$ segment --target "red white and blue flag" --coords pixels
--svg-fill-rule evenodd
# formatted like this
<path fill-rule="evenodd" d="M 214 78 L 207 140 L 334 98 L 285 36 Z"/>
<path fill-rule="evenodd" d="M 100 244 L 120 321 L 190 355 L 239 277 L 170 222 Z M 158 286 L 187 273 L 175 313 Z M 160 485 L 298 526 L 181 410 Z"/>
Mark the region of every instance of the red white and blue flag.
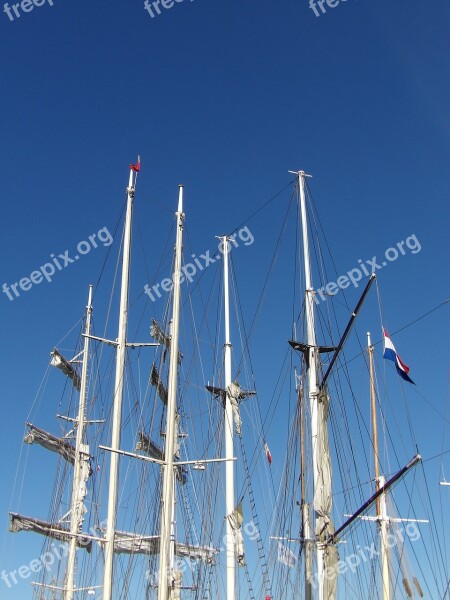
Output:
<path fill-rule="evenodd" d="M 383 328 L 384 338 L 384 351 L 383 358 L 393 361 L 396 367 L 397 373 L 406 381 L 410 383 L 415 384 L 408 375 L 410 369 L 401 359 L 398 354 L 387 332 Z"/>

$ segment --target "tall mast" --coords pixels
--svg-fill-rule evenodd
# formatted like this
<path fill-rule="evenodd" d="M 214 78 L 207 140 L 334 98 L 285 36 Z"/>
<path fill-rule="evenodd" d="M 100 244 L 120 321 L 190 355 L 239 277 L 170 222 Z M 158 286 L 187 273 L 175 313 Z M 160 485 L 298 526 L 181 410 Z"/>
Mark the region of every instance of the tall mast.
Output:
<path fill-rule="evenodd" d="M 305 354 L 307 361 L 308 394 L 309 398 L 311 418 L 311 434 L 313 469 L 313 491 L 315 492 L 319 484 L 318 453 L 318 427 L 319 423 L 318 402 L 319 389 L 318 384 L 318 351 L 316 343 L 314 304 L 314 292 L 312 283 L 309 242 L 305 190 L 305 177 L 311 177 L 303 171 L 297 172 L 300 197 L 304 262 L 305 278 L 305 304 L 307 339 L 307 348 Z M 318 599 L 323 600 L 324 556 L 324 551 L 322 546 L 316 543 L 315 547 L 318 582 Z M 305 597 L 311 597 L 311 582 L 305 581 Z"/>
<path fill-rule="evenodd" d="M 377 492 L 379 488 L 379 456 L 378 433 L 377 421 L 376 402 L 375 382 L 374 377 L 373 351 L 373 347 L 371 344 L 371 339 L 370 332 L 367 333 L 368 345 L 369 366 L 370 382 L 371 414 L 373 435 L 374 461 L 374 467 L 376 488 Z M 376 503 L 377 515 L 379 514 L 380 510 L 379 498 Z"/>
<path fill-rule="evenodd" d="M 92 307 L 92 285 L 90 285 L 86 310 L 85 332 L 79 406 L 78 415 L 75 423 L 76 430 L 75 460 L 71 504 L 71 513 L 70 528 L 71 538 L 69 547 L 64 600 L 73 600 L 75 587 L 75 579 L 76 535 L 80 533 L 83 520 L 84 508 L 85 484 L 89 471 L 89 447 L 83 443 L 84 438 L 87 394 L 87 378 L 90 340 Z"/>
<path fill-rule="evenodd" d="M 390 600 L 389 561 L 387 538 L 389 531 L 389 519 L 387 515 L 386 500 L 386 495 L 384 493 L 376 499 L 376 511 L 380 534 L 381 547 L 382 580 L 383 600 Z M 379 456 L 378 435 L 377 422 L 376 399 L 373 357 L 373 347 L 371 344 L 371 337 L 369 332 L 367 333 L 370 377 L 371 415 L 372 419 L 373 439 L 376 491 L 378 492 L 385 484 L 385 478 L 379 474 Z"/>
<path fill-rule="evenodd" d="M 172 572 L 171 555 L 173 556 L 171 549 L 173 543 L 172 536 L 172 528 L 174 500 L 174 462 L 176 423 L 176 401 L 178 366 L 179 329 L 180 295 L 180 285 L 181 269 L 183 226 L 184 217 L 183 208 L 183 186 L 179 185 L 178 209 L 176 214 L 177 220 L 177 228 L 175 254 L 175 263 L 173 283 L 173 308 L 168 389 L 166 433 L 165 444 L 165 464 L 163 468 L 163 483 L 161 513 L 161 527 L 158 600 L 171 600 L 173 587 L 172 582 Z"/>
<path fill-rule="evenodd" d="M 108 498 L 108 508 L 106 533 L 103 600 L 112 600 L 115 525 L 117 500 L 119 453 L 121 426 L 123 392 L 128 314 L 129 273 L 131 249 L 131 232 L 133 204 L 135 189 L 135 175 L 133 169 L 130 168 L 129 184 L 127 190 L 127 205 L 125 225 L 120 304 L 119 326 L 116 353 L 116 365 L 111 447 L 109 493 Z"/>
<path fill-rule="evenodd" d="M 227 236 L 221 238 L 223 248 L 224 268 L 224 308 L 225 332 L 224 355 L 225 387 L 226 391 L 225 398 L 225 456 L 226 460 L 225 464 L 226 478 L 226 516 L 231 515 L 234 510 L 234 482 L 233 443 L 234 432 L 233 427 L 233 412 L 230 397 L 228 390 L 232 380 L 231 350 L 229 308 L 229 257 L 230 247 Z M 235 600 L 236 561 L 235 556 L 233 531 L 230 520 L 227 517 L 226 522 L 226 600 Z"/>

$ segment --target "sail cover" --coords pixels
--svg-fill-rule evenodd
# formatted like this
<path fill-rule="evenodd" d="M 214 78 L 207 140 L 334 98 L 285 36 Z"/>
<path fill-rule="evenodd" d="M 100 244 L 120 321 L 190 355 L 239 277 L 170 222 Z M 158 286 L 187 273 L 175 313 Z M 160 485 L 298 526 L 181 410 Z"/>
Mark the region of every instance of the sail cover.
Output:
<path fill-rule="evenodd" d="M 64 358 L 56 348 L 50 353 L 52 358 L 50 364 L 58 368 L 67 376 L 72 379 L 73 385 L 79 392 L 81 385 L 81 381 L 80 377 L 71 363 Z"/>
<path fill-rule="evenodd" d="M 20 515 L 16 513 L 10 513 L 10 522 L 9 529 L 11 532 L 28 531 L 32 531 L 50 538 L 69 543 L 71 539 L 71 536 L 69 530 L 58 523 L 54 524 L 33 518 Z M 92 540 L 84 537 L 77 537 L 76 539 L 78 547 L 86 549 L 90 554 L 92 547 Z"/>
<path fill-rule="evenodd" d="M 332 505 L 331 486 L 331 461 L 329 448 L 328 431 L 327 425 L 330 399 L 326 387 L 319 392 L 318 405 L 319 417 L 318 421 L 317 454 L 318 480 L 315 485 L 314 502 L 314 508 L 317 516 L 315 533 L 318 540 L 324 543 L 334 532 L 334 528 L 330 514 Z M 323 580 L 324 600 L 333 600 L 336 594 L 338 553 L 335 545 L 330 544 L 324 547 L 324 572 L 326 576 Z"/>
<path fill-rule="evenodd" d="M 25 423 L 29 430 L 24 439 L 24 443 L 31 444 L 35 443 L 40 445 L 48 450 L 59 454 L 70 463 L 74 465 L 75 459 L 75 448 L 66 438 L 59 438 L 37 427 L 30 423 Z"/>

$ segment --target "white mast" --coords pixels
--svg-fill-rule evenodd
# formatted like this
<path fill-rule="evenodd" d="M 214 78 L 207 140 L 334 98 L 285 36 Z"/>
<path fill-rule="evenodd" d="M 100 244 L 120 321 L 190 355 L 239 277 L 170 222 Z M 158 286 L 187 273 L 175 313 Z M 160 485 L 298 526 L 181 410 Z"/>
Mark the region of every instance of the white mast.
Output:
<path fill-rule="evenodd" d="M 84 343 L 82 372 L 81 378 L 79 408 L 77 420 L 75 421 L 76 433 L 75 460 L 71 504 L 71 514 L 70 529 L 71 537 L 69 548 L 64 600 L 73 600 L 75 588 L 75 563 L 77 544 L 76 534 L 81 533 L 81 526 L 85 509 L 83 500 L 85 495 L 82 489 L 85 485 L 87 473 L 82 473 L 89 470 L 89 447 L 83 443 L 85 426 L 87 391 L 87 379 L 91 325 L 92 305 L 92 285 L 90 285 L 86 310 L 85 336 Z"/>
<path fill-rule="evenodd" d="M 301 389 L 301 383 L 297 383 L 297 376 L 295 373 L 296 381 L 300 412 L 301 462 L 301 495 L 302 525 L 303 543 L 305 558 L 305 600 L 312 600 L 312 583 L 313 576 L 311 544 L 312 540 L 310 508 L 310 504 L 305 501 L 306 496 L 305 477 L 305 461 L 304 408 L 303 392 Z"/>
<path fill-rule="evenodd" d="M 224 268 L 224 313 L 225 325 L 224 362 L 225 388 L 226 392 L 225 397 L 225 447 L 226 493 L 226 516 L 231 515 L 235 509 L 234 504 L 234 488 L 233 439 L 234 435 L 233 424 L 233 413 L 229 391 L 229 387 L 232 382 L 231 352 L 232 348 L 230 338 L 229 303 L 229 257 L 230 247 L 227 236 L 221 238 L 223 248 Z M 236 559 L 235 559 L 234 536 L 230 520 L 227 517 L 226 522 L 226 600 L 235 600 Z"/>
<path fill-rule="evenodd" d="M 382 580 L 383 600 L 390 600 L 389 561 L 388 547 L 389 521 L 386 505 L 386 496 L 384 492 L 376 501 L 377 520 L 379 524 L 381 547 Z M 379 474 L 379 455 L 378 438 L 375 385 L 373 358 L 373 347 L 371 344 L 371 337 L 369 332 L 367 333 L 370 376 L 370 385 L 371 407 L 373 435 L 375 475 L 376 491 L 383 487 L 386 482 L 385 477 Z"/>
<path fill-rule="evenodd" d="M 305 191 L 305 177 L 311 177 L 303 171 L 297 171 L 300 196 L 300 202 L 304 258 L 305 280 L 305 304 L 307 339 L 307 347 L 305 357 L 309 367 L 307 371 L 308 379 L 308 390 L 311 418 L 311 435 L 313 466 L 313 489 L 315 493 L 319 483 L 318 456 L 319 451 L 318 444 L 318 423 L 319 419 L 318 406 L 318 397 L 319 393 L 318 382 L 318 352 L 315 333 L 314 296 L 314 290 L 312 284 L 309 243 L 307 217 Z M 318 579 L 318 599 L 323 600 L 324 558 L 324 551 L 322 546 L 315 543 L 317 575 Z M 311 582 L 305 581 L 305 598 L 311 598 Z"/>
<path fill-rule="evenodd" d="M 158 600 L 170 600 L 173 588 L 172 582 L 173 568 L 171 561 L 173 554 L 172 526 L 174 499 L 174 462 L 176 421 L 176 401 L 178 366 L 179 327 L 180 295 L 180 287 L 183 225 L 184 216 L 183 209 L 183 186 L 180 184 L 177 216 L 177 226 L 173 288 L 173 308 L 168 389 L 167 416 L 165 446 L 163 474 L 163 485 L 161 511 L 161 526 Z"/>
<path fill-rule="evenodd" d="M 131 247 L 131 231 L 133 203 L 135 188 L 135 180 L 134 171 L 130 168 L 129 184 L 127 190 L 127 207 L 125 223 L 120 306 L 119 325 L 116 354 L 116 368 L 114 394 L 110 468 L 110 475 L 108 501 L 108 508 L 106 532 L 103 600 L 112 600 L 113 574 L 114 544 L 118 479 L 119 453 L 121 426 L 123 391 L 125 364 L 127 325 L 128 317 L 128 302 L 129 274 Z"/>

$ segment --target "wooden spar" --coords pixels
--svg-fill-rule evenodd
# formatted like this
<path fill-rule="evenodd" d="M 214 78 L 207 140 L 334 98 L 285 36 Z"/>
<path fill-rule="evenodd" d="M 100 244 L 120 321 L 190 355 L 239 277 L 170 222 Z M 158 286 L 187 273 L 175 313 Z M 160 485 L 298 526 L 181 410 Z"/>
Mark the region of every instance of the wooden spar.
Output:
<path fill-rule="evenodd" d="M 339 539 L 340 535 L 360 516 L 373 505 L 377 498 L 387 491 L 404 476 L 406 472 L 419 463 L 422 459 L 421 455 L 417 454 L 407 464 L 382 486 L 340 527 L 331 535 L 326 540 L 325 544 L 329 544 L 336 543 Z"/>
<path fill-rule="evenodd" d="M 324 389 L 323 388 L 325 384 L 337 358 L 349 334 L 358 313 L 376 276 L 373 272 L 355 308 L 333 356 L 332 357 L 326 372 L 324 376 L 320 385 L 320 389 Z"/>

